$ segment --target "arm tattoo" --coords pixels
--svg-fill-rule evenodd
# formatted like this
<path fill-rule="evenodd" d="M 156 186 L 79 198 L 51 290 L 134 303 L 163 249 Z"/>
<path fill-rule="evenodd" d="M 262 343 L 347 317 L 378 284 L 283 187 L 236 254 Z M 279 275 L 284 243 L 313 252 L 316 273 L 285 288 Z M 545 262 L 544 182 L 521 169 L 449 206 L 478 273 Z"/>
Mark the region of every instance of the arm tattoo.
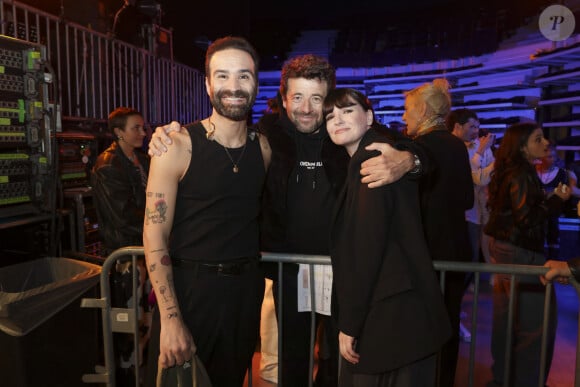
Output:
<path fill-rule="evenodd" d="M 153 197 L 157 199 L 154 204 L 155 209 L 145 208 L 145 224 L 149 224 L 150 220 L 154 224 L 160 224 L 166 221 L 167 204 L 164 198 L 164 193 L 159 193 L 147 192 L 147 197 Z"/>
<path fill-rule="evenodd" d="M 159 286 L 159 292 L 161 297 L 157 299 L 161 301 L 164 305 L 173 301 L 173 295 L 169 286 L 164 285 L 160 285 L 162 286 Z"/>
<path fill-rule="evenodd" d="M 161 261 L 160 261 L 163 266 L 167 266 L 171 265 L 171 260 L 169 256 L 169 255 L 165 254 L 161 259 Z"/>

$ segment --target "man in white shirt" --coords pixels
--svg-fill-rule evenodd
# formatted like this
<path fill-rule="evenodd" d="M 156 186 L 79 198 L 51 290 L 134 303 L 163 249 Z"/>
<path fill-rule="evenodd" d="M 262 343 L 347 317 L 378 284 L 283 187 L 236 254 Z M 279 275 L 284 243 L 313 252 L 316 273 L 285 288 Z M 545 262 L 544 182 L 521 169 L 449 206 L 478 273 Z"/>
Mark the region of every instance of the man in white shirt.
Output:
<path fill-rule="evenodd" d="M 487 185 L 489 184 L 494 165 L 494 157 L 491 148 L 496 137 L 491 133 L 479 138 L 479 122 L 476 113 L 469 109 L 463 108 L 452 111 L 447 119 L 447 127 L 455 136 L 463 140 L 468 150 L 470 161 L 474 186 L 474 207 L 466 212 L 466 219 L 468 223 L 469 232 L 473 253 L 472 258 L 474 262 L 479 262 L 479 250 L 481 248 L 485 262 L 490 262 L 490 257 L 488 245 L 488 237 L 482 232 L 483 226 L 488 222 L 489 213 L 486 207 L 487 201 Z"/>

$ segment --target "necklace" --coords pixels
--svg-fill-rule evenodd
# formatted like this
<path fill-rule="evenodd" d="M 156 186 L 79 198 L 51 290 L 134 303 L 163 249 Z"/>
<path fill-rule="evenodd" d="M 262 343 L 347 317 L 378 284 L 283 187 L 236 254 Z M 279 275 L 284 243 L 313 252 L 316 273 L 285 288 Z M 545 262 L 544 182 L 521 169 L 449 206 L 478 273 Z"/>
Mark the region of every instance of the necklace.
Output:
<path fill-rule="evenodd" d="M 232 164 L 232 170 L 234 173 L 238 173 L 239 169 L 238 165 L 240 162 L 245 152 L 247 144 L 247 137 L 240 154 L 235 162 L 227 147 L 218 141 L 217 141 L 223 148 L 226 153 Z M 207 119 L 209 123 L 213 128 L 206 133 L 206 138 L 211 141 L 215 140 L 214 132 L 215 134 L 215 126 L 211 120 L 211 116 Z"/>

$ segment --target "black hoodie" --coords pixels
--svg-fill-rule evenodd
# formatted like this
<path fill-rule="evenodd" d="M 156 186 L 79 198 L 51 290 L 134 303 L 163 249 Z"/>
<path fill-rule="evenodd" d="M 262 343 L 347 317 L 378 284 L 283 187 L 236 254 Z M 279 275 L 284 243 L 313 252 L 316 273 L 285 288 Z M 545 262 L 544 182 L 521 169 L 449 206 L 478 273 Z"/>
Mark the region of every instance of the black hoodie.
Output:
<path fill-rule="evenodd" d="M 267 136 L 272 150 L 272 156 L 263 197 L 261 219 L 261 249 L 265 251 L 329 255 L 329 243 L 328 238 L 331 215 L 335 200 L 344 182 L 349 158 L 345 149 L 332 143 L 324 125 L 314 134 L 305 134 L 298 131 L 283 110 L 278 114 L 265 115 L 257 124 L 258 130 Z"/>

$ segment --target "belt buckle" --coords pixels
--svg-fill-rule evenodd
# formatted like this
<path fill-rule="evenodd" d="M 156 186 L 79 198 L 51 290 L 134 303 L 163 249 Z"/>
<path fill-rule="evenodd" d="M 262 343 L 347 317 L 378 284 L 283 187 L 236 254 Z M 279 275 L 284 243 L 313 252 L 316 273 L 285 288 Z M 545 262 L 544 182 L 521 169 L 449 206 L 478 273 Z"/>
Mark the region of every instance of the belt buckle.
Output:
<path fill-rule="evenodd" d="M 218 275 L 225 276 L 236 276 L 240 275 L 241 271 L 241 266 L 238 264 L 218 264 Z"/>

